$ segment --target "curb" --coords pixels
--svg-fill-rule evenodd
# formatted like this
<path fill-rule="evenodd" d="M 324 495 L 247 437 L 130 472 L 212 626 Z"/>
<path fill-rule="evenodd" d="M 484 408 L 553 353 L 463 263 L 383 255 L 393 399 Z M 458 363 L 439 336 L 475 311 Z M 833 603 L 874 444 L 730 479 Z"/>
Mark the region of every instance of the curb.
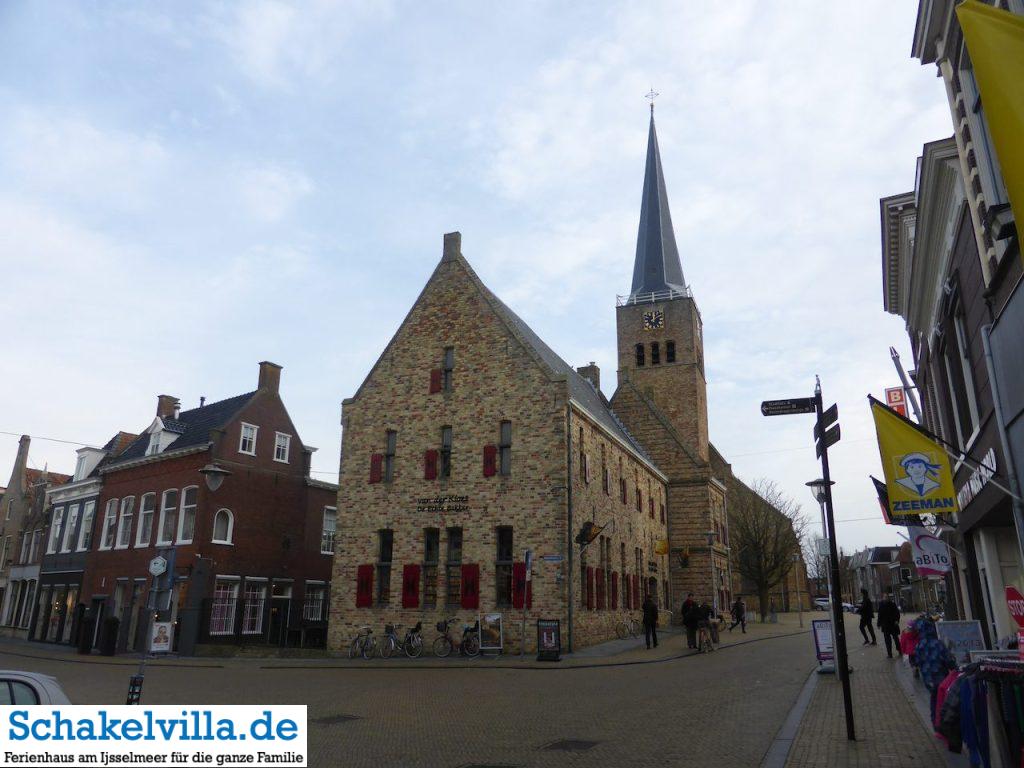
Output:
<path fill-rule="evenodd" d="M 794 704 L 771 744 L 760 764 L 760 768 L 783 768 L 786 762 L 804 716 L 808 708 L 821 676 L 818 673 L 818 669 L 812 669 Z"/>

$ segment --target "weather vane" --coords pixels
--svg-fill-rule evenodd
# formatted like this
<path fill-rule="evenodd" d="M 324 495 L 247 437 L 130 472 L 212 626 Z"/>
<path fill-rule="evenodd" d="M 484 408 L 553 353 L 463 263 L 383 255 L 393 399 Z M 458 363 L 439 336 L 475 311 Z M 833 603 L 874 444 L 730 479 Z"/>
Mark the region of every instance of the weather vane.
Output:
<path fill-rule="evenodd" d="M 650 108 L 653 115 L 654 103 L 656 98 L 660 95 L 659 92 L 654 91 L 653 86 L 647 94 L 645 94 L 645 98 L 650 102 Z"/>

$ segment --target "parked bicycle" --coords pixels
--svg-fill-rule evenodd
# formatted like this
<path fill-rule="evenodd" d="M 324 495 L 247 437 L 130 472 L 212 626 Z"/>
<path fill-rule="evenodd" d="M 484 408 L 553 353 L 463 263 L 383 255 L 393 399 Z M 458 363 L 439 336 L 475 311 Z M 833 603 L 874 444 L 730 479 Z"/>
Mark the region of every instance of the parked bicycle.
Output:
<path fill-rule="evenodd" d="M 697 649 L 699 653 L 708 653 L 715 650 L 710 629 L 710 624 L 706 621 L 701 621 L 698 626 Z"/>
<path fill-rule="evenodd" d="M 350 643 L 349 652 L 349 658 L 351 659 L 361 655 L 363 659 L 369 660 L 377 650 L 377 641 L 370 626 L 362 626 L 357 634 Z"/>
<path fill-rule="evenodd" d="M 385 636 L 380 648 L 380 654 L 382 658 L 389 658 L 396 652 L 403 652 L 410 658 L 416 658 L 422 654 L 423 644 L 421 634 L 422 622 L 418 622 L 416 626 L 406 631 L 404 638 L 400 639 L 396 631 L 402 627 L 401 623 L 397 625 L 385 624 Z"/>
<path fill-rule="evenodd" d="M 641 630 L 641 624 L 634 616 L 626 615 L 616 626 L 616 634 L 621 639 L 625 639 L 630 636 L 635 638 L 640 636 Z"/>
<path fill-rule="evenodd" d="M 450 627 L 456 620 L 455 616 L 435 624 L 440 636 L 434 640 L 433 647 L 434 654 L 439 657 L 448 657 L 454 649 L 458 648 L 460 654 L 473 658 L 477 657 L 480 653 L 479 638 L 479 620 L 474 625 L 464 624 L 460 643 L 456 641 L 451 637 Z"/>

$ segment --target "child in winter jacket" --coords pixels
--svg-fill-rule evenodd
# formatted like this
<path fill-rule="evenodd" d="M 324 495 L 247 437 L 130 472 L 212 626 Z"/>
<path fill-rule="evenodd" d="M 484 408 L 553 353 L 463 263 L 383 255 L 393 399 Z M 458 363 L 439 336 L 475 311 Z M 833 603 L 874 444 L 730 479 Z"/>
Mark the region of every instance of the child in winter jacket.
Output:
<path fill-rule="evenodd" d="M 922 617 L 915 623 L 919 638 L 911 657 L 911 663 L 919 669 L 921 678 L 931 695 L 931 721 L 935 721 L 936 700 L 938 687 L 949 672 L 956 668 L 956 663 L 951 651 L 938 639 L 934 621 Z"/>

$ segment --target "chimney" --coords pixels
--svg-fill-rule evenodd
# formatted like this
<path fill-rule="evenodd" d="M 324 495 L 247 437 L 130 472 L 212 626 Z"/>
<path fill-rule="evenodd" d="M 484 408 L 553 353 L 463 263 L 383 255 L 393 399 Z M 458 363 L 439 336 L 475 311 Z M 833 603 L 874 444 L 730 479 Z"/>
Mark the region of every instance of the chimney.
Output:
<path fill-rule="evenodd" d="M 279 392 L 281 366 L 268 361 L 263 361 L 259 363 L 259 370 L 258 389 L 262 391 L 267 390 L 275 393 Z"/>
<path fill-rule="evenodd" d="M 173 412 L 173 416 L 176 421 L 179 418 L 180 412 L 180 402 L 176 401 L 174 405 Z"/>
<path fill-rule="evenodd" d="M 590 361 L 587 366 L 578 367 L 577 372 L 586 379 L 590 381 L 597 390 L 600 391 L 600 372 L 599 368 L 594 361 Z"/>
<path fill-rule="evenodd" d="M 444 234 L 443 245 L 443 251 L 442 262 L 453 261 L 461 252 L 461 233 L 456 231 Z"/>
<path fill-rule="evenodd" d="M 161 418 L 172 418 L 176 415 L 175 411 L 179 404 L 178 398 L 168 395 L 158 395 L 158 405 L 156 415 Z"/>
<path fill-rule="evenodd" d="M 201 396 L 200 398 L 199 405 L 200 408 L 204 407 L 206 398 L 205 396 Z"/>

